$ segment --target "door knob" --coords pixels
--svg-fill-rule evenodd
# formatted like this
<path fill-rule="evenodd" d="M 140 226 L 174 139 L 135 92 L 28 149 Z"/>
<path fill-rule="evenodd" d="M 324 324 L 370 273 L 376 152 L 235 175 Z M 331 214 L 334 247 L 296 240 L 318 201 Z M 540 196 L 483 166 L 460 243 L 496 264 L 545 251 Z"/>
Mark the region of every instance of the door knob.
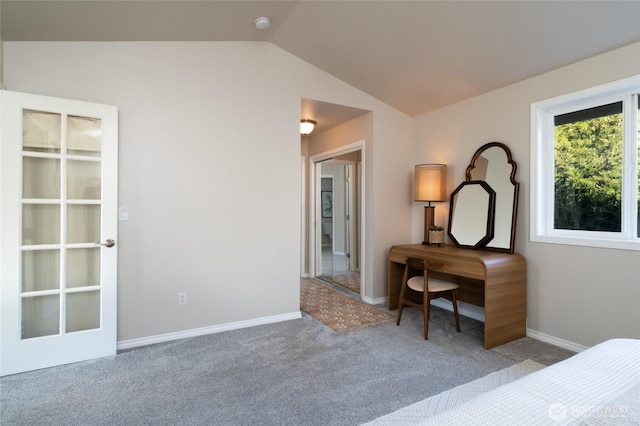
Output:
<path fill-rule="evenodd" d="M 103 243 L 99 241 L 94 244 L 98 245 L 102 245 L 108 248 L 112 247 L 116 244 L 114 240 L 112 239 L 108 239 Z"/>

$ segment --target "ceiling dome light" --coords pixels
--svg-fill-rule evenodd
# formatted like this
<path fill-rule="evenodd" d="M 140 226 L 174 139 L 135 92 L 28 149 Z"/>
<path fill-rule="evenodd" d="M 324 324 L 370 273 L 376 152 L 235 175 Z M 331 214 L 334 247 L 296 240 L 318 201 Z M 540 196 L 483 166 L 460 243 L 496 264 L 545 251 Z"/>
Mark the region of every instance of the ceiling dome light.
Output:
<path fill-rule="evenodd" d="M 312 132 L 314 128 L 317 123 L 316 121 L 308 119 L 301 119 L 300 126 L 300 133 L 303 135 L 308 135 Z"/>
<path fill-rule="evenodd" d="M 267 17 L 259 17 L 255 19 L 254 24 L 256 29 L 260 30 L 264 30 L 270 27 L 270 19 Z"/>

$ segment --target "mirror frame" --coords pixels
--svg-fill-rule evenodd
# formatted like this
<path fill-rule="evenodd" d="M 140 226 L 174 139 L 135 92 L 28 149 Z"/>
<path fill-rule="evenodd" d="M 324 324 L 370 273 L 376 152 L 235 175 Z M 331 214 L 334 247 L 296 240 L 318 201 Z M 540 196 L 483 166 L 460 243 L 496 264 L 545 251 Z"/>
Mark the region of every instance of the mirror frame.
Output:
<path fill-rule="evenodd" d="M 481 249 L 494 238 L 495 199 L 496 193 L 487 182 L 478 180 L 462 182 L 451 194 L 450 201 L 448 228 L 448 235 L 457 247 Z M 484 235 L 472 244 L 463 244 L 455 237 L 453 220 L 455 207 L 457 200 L 458 193 L 470 186 L 478 186 L 487 193 L 487 206 L 478 206 L 478 209 L 486 208 L 487 214 L 486 223 L 477 225 L 484 227 L 482 229 L 478 228 L 478 232 L 484 232 Z"/>
<path fill-rule="evenodd" d="M 513 186 L 513 200 L 512 207 L 511 222 L 508 226 L 510 227 L 510 232 L 509 247 L 500 247 L 492 246 L 490 241 L 481 249 L 485 250 L 512 253 L 514 253 L 518 202 L 519 192 L 519 183 L 515 179 L 515 175 L 517 168 L 517 164 L 513 159 L 510 149 L 504 144 L 500 142 L 490 142 L 480 147 L 473 156 L 469 165 L 466 170 L 466 177 L 467 181 L 472 181 L 472 172 L 476 167 L 476 162 L 482 155 L 485 150 L 496 147 L 501 149 L 505 152 L 508 164 L 511 164 L 511 171 L 509 177 L 510 182 Z M 499 199 L 501 193 L 496 193 L 496 199 Z"/>

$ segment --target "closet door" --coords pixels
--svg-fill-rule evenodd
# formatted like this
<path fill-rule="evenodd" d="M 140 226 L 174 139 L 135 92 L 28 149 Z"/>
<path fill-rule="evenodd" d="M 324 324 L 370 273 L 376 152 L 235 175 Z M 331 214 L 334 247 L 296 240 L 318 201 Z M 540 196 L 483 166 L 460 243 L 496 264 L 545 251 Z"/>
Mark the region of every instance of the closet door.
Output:
<path fill-rule="evenodd" d="M 117 268 L 117 111 L 116 107 L 5 91 L 0 91 L 0 212 L 1 238 L 0 255 L 1 277 L 0 376 L 116 354 Z"/>

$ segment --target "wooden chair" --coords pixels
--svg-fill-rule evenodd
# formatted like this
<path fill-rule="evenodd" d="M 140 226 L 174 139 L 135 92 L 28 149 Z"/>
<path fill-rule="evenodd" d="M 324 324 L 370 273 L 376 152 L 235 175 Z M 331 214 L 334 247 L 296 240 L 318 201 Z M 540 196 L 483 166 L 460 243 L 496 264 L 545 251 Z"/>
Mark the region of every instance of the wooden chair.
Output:
<path fill-rule="evenodd" d="M 429 279 L 428 272 L 430 268 L 436 268 L 442 265 L 430 264 L 422 259 L 408 257 L 406 259 L 398 309 L 397 322 L 399 326 L 404 305 L 418 308 L 423 312 L 424 320 L 424 339 L 428 341 L 428 326 L 430 307 L 430 300 L 435 299 L 440 297 L 444 297 L 452 301 L 456 325 L 456 330 L 460 333 L 460 328 L 456 296 L 456 290 L 459 286 L 454 283 L 439 280 Z M 420 275 L 415 275 L 416 271 L 420 272 Z M 428 283 L 425 290 L 424 282 Z"/>

